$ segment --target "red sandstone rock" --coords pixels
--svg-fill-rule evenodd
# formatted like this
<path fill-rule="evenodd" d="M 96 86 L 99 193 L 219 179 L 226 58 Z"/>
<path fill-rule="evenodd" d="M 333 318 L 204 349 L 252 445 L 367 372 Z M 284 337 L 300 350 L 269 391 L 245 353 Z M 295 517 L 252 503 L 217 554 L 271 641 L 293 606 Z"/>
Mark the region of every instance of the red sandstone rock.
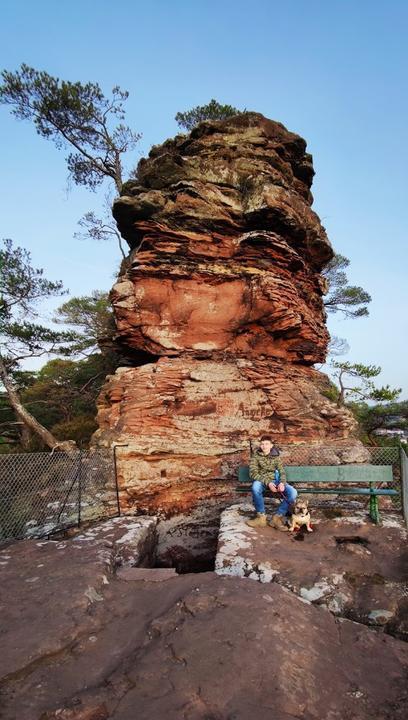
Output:
<path fill-rule="evenodd" d="M 368 624 L 386 626 L 391 633 L 404 640 L 408 640 L 408 614 L 406 610 L 406 580 L 408 555 L 406 549 L 407 531 L 404 519 L 398 515 L 384 514 L 381 525 L 374 525 L 364 510 L 344 509 L 344 498 L 338 498 L 335 508 L 317 509 L 313 500 L 309 504 L 314 532 L 282 533 L 269 527 L 253 529 L 247 526 L 246 521 L 251 513 L 251 505 L 233 505 L 222 512 L 215 569 L 218 574 L 246 577 L 265 583 L 279 583 L 307 601 L 325 606 L 334 614 Z M 277 506 L 267 503 L 268 515 L 276 510 Z"/>
<path fill-rule="evenodd" d="M 310 155 L 305 152 L 305 142 L 282 126 L 255 112 L 220 122 L 204 123 L 187 137 L 179 136 L 152 150 L 148 159 L 139 163 L 138 180 L 125 183 L 122 197 L 115 202 L 114 215 L 124 236 L 136 251 L 131 254 L 129 267 L 112 290 L 112 298 L 120 342 L 127 347 L 141 349 L 157 355 L 172 355 L 222 352 L 239 357 L 257 357 L 261 354 L 307 364 L 324 360 L 328 340 L 322 298 L 325 285 L 318 272 L 332 255 L 331 246 L 317 216 L 311 209 L 310 185 L 313 174 Z"/>
<path fill-rule="evenodd" d="M 342 444 L 354 427 L 354 422 L 345 410 L 335 408 L 319 391 L 325 386 L 325 377 L 310 368 L 263 360 L 240 360 L 234 363 L 181 358 L 171 358 L 137 368 L 121 368 L 109 380 L 99 401 L 97 443 L 109 445 L 114 442 L 128 445 L 118 451 L 119 486 L 123 507 L 170 515 L 177 511 L 183 512 L 214 497 L 224 498 L 230 496 L 237 474 L 237 467 L 248 462 L 249 441 L 266 431 L 272 431 L 278 445 L 289 445 L 305 441 Z"/>
<path fill-rule="evenodd" d="M 178 577 L 174 568 L 153 568 L 130 567 L 126 568 L 118 569 L 117 576 L 118 578 L 129 582 L 135 581 L 161 582 Z"/>

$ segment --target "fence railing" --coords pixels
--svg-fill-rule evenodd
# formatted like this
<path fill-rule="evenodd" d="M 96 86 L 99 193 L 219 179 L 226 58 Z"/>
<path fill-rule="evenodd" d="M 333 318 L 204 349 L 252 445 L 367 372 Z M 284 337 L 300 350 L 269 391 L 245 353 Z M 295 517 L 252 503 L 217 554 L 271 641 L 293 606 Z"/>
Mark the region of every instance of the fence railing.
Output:
<path fill-rule="evenodd" d="M 90 450 L 69 455 L 59 452 L 0 455 L 0 542 L 12 539 L 47 536 L 55 532 L 88 521 L 108 518 L 120 515 L 114 451 Z M 403 510 L 408 524 L 408 461 L 404 452 L 397 447 L 367 447 L 359 449 L 360 457 L 355 457 L 356 449 L 343 446 L 330 446 L 294 445 L 281 447 L 283 463 L 289 465 L 326 465 L 359 462 L 392 466 L 395 488 L 399 493 L 393 502 L 394 509 Z"/>
<path fill-rule="evenodd" d="M 61 452 L 0 455 L 0 542 L 14 538 L 41 537 L 85 521 L 109 518 L 119 514 L 114 456 L 112 451 L 79 451 L 71 455 Z"/>

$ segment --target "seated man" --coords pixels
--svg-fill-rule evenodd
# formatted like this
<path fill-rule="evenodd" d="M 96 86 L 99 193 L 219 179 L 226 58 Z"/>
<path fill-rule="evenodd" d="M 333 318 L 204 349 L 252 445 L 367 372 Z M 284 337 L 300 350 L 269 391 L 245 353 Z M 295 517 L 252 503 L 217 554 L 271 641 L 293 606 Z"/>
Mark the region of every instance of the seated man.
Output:
<path fill-rule="evenodd" d="M 298 495 L 296 489 L 285 482 L 284 468 L 279 458 L 279 450 L 273 446 L 272 438 L 268 435 L 263 435 L 260 440 L 260 447 L 252 456 L 250 461 L 249 470 L 252 481 L 252 496 L 257 516 L 245 523 L 251 527 L 263 527 L 267 526 L 264 501 L 264 493 L 269 488 L 273 494 L 280 496 L 281 502 L 277 512 L 272 517 L 270 524 L 274 528 L 284 531 L 288 531 L 283 519 Z"/>

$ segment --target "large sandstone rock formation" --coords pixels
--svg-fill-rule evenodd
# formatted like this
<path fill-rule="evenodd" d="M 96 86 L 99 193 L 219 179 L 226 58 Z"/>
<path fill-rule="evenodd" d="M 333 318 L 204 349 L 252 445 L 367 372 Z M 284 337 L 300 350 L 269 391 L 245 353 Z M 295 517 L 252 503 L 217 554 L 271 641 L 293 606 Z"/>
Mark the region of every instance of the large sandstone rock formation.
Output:
<path fill-rule="evenodd" d="M 113 212 L 120 230 L 132 248 L 139 248 L 130 255 L 129 269 L 113 289 L 112 298 L 120 340 L 127 346 L 166 356 L 202 353 L 206 356 L 222 353 L 235 357 L 277 357 L 304 365 L 324 361 L 328 337 L 321 297 L 324 284 L 318 272 L 334 254 L 324 229 L 311 207 L 312 197 L 310 191 L 313 174 L 311 156 L 305 152 L 306 142 L 280 125 L 253 112 L 227 121 L 203 123 L 187 137 L 179 136 L 152 150 L 148 159 L 139 163 L 138 180 L 126 183 L 123 196 L 115 203 Z"/>
<path fill-rule="evenodd" d="M 328 340 L 322 296 L 326 286 L 320 272 L 333 253 L 325 231 L 311 207 L 312 161 L 303 139 L 257 113 L 248 113 L 222 121 L 203 123 L 188 135 L 180 135 L 151 150 L 149 157 L 139 163 L 137 178 L 126 183 L 113 211 L 120 231 L 131 247 L 129 259 L 111 294 L 116 321 L 118 343 L 133 359 L 134 367 L 121 368 L 108 381 L 100 398 L 99 429 L 95 440 L 100 444 L 128 444 L 118 452 L 122 504 L 127 508 L 170 515 L 190 511 L 207 499 L 227 498 L 238 465 L 248 459 L 249 441 L 270 430 L 279 444 L 291 445 L 295 443 L 346 444 L 355 426 L 350 414 L 336 407 L 321 394 L 329 381 L 310 366 L 325 360 Z"/>

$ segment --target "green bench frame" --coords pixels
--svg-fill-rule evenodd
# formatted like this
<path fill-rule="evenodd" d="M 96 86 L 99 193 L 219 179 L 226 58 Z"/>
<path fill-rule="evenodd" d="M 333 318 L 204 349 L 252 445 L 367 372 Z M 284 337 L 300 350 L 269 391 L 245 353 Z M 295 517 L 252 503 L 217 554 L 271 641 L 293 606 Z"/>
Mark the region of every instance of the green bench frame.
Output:
<path fill-rule="evenodd" d="M 369 513 L 371 518 L 375 523 L 379 523 L 380 519 L 378 504 L 378 495 L 397 496 L 399 491 L 390 488 L 378 487 L 378 484 L 390 484 L 394 482 L 391 465 L 348 464 L 350 465 L 322 466 L 285 466 L 286 481 L 291 485 L 303 485 L 297 488 L 301 493 L 347 495 L 369 495 Z M 249 466 L 239 466 L 238 477 L 239 485 L 235 488 L 239 492 L 250 492 L 252 483 L 249 473 Z M 364 484 L 366 487 L 338 487 L 350 483 Z M 331 488 L 310 487 L 310 485 L 330 484 L 336 486 Z M 269 489 L 265 491 L 265 496 L 274 496 Z"/>

